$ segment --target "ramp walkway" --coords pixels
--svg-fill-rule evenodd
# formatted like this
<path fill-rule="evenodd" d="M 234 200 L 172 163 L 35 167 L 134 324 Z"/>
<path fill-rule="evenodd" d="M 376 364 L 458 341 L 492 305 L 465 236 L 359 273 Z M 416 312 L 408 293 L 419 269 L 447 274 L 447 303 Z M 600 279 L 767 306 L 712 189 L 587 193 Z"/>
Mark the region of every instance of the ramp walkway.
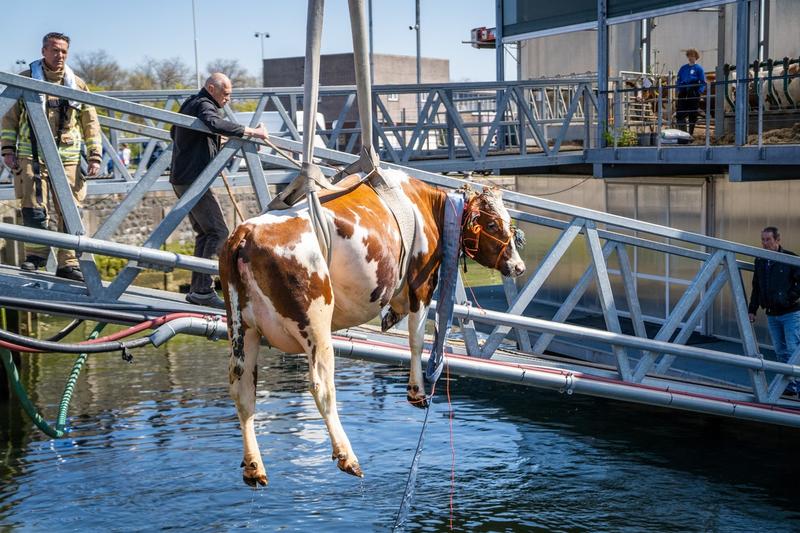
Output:
<path fill-rule="evenodd" d="M 492 309 L 470 299 L 462 282 L 457 291 L 456 316 L 462 341 L 448 360 L 454 373 L 667 407 L 799 427 L 797 401 L 781 396 L 790 378 L 800 377 L 797 352 L 786 365 L 766 358 L 748 319 L 742 272 L 750 270 L 756 257 L 800 266 L 800 258 L 509 191 L 503 194 L 513 218 L 527 233 L 529 246 L 545 251 L 538 261 L 528 263 L 529 276 L 517 283 L 505 279 Z M 237 156 L 243 159 L 247 168 L 241 179 L 248 181 L 262 210 L 271 198 L 269 168 L 280 168 L 290 179 L 297 166 L 273 148 L 252 140 L 230 139 L 187 192 L 137 247 L 112 240 L 119 226 L 159 181 L 172 153 L 164 127 L 175 125 L 205 131 L 200 121 L 166 110 L 0 73 L 0 81 L 7 86 L 0 96 L 0 114 L 23 98 L 52 176 L 54 195 L 64 211 L 65 234 L 0 223 L 0 238 L 76 249 L 87 284 L 70 284 L 46 274 L 26 274 L 11 266 L 0 266 L 0 306 L 125 323 L 155 314 L 192 309 L 180 295 L 134 287 L 137 277 L 144 269 L 181 269 L 216 274 L 216 263 L 159 249 L 201 196 Z M 54 141 L 38 100 L 42 92 L 97 106 L 107 114 L 103 124 L 121 132 L 147 136 L 166 147 L 149 167 L 131 172 L 120 167 L 122 194 L 117 208 L 90 236 L 70 193 Z M 667 316 L 658 323 L 650 323 L 642 312 L 634 256 L 641 251 L 680 259 L 694 265 L 694 275 Z M 346 333 L 335 345 L 340 355 L 393 363 L 406 361 L 407 349 L 394 347 L 398 339 L 366 329 Z M 567 251 L 582 250 L 586 268 L 556 309 L 540 307 L 535 298 L 550 275 L 572 257 Z M 739 333 L 735 339 L 707 339 L 701 336 L 708 309 L 723 296 L 735 315 Z M 328 149 L 314 150 L 327 174 L 355 160 L 357 156 Z M 93 254 L 123 258 L 129 262 L 113 279 L 102 281 Z M 443 188 L 459 188 L 468 181 L 405 167 L 413 176 Z M 278 149 L 296 154 L 303 150 L 300 141 L 281 137 L 273 142 Z M 596 306 L 585 313 L 580 304 L 586 294 L 594 295 Z M 212 328 L 216 337 L 224 336 L 224 328 Z M 186 331 L 205 335 L 209 327 Z M 707 373 L 715 365 L 724 371 Z M 391 162 L 386 167 L 405 168 Z"/>

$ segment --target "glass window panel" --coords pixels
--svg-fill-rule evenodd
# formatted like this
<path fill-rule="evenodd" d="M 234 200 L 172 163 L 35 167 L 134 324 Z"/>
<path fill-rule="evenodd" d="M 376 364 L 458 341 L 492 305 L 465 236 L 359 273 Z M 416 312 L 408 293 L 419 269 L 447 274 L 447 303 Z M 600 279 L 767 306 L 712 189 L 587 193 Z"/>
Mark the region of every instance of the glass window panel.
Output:
<path fill-rule="evenodd" d="M 663 281 L 642 279 L 638 279 L 637 288 L 640 304 L 643 314 L 652 317 L 661 318 L 665 318 L 665 284 Z"/>
<path fill-rule="evenodd" d="M 697 186 L 670 186 L 669 190 L 670 198 L 670 226 L 674 228 L 699 233 L 704 233 L 703 222 L 703 195 L 702 188 Z M 670 255 L 670 278 L 692 279 L 699 267 L 699 261 L 675 255 Z M 702 246 L 690 244 L 682 241 L 673 241 L 673 244 L 686 248 L 701 250 Z"/>
<path fill-rule="evenodd" d="M 667 210 L 668 194 L 667 187 L 662 185 L 639 185 L 637 197 L 638 219 L 644 221 L 662 225 L 668 225 L 668 215 Z M 643 273 L 662 276 L 666 274 L 666 258 L 663 252 L 639 248 L 637 252 L 637 271 Z M 650 240 L 663 241 L 663 239 L 647 234 L 639 235 Z"/>
<path fill-rule="evenodd" d="M 606 190 L 606 204 L 607 212 L 613 214 L 630 218 L 636 218 L 635 201 L 635 185 L 621 184 L 608 184 Z M 613 231 L 633 235 L 635 233 L 632 231 L 617 227 L 611 227 L 607 228 Z"/>

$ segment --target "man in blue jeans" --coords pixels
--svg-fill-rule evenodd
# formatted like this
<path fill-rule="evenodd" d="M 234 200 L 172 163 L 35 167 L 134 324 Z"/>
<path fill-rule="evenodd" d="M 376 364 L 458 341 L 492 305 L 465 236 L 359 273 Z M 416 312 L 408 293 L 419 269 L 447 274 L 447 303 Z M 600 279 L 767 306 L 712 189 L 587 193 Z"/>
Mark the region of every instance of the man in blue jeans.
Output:
<path fill-rule="evenodd" d="M 787 362 L 800 344 L 800 275 L 800 268 L 771 260 L 756 258 L 749 309 L 750 323 L 754 322 L 758 308 L 763 307 L 766 311 L 768 326 L 778 362 Z M 768 250 L 795 256 L 796 254 L 783 248 L 780 243 L 780 233 L 776 227 L 770 226 L 763 229 L 761 235 L 762 247 Z M 797 383 L 793 379 L 785 392 L 794 395 L 798 393 Z"/>

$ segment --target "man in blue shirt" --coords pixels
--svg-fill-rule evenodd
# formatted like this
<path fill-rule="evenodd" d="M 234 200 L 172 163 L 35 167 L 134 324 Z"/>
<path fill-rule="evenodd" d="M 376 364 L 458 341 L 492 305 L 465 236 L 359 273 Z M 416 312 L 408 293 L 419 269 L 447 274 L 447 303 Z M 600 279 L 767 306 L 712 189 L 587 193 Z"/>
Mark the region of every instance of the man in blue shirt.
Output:
<path fill-rule="evenodd" d="M 693 134 L 698 115 L 698 111 L 701 95 L 705 94 L 706 88 L 705 74 L 702 66 L 696 63 L 700 57 L 699 52 L 693 48 L 686 50 L 686 56 L 689 62 L 681 67 L 677 75 L 677 89 L 676 112 L 678 128 Z"/>

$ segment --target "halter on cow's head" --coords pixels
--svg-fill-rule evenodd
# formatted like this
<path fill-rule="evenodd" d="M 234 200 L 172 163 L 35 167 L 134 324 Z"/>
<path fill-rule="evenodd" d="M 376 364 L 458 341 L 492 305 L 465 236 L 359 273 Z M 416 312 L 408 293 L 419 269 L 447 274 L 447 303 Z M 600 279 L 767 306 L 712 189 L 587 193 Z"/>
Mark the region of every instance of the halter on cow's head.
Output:
<path fill-rule="evenodd" d="M 509 214 L 502 201 L 500 188 L 486 186 L 480 194 L 466 188 L 466 203 L 462 220 L 462 230 L 461 243 L 464 254 L 484 266 L 499 270 L 504 276 L 515 277 L 521 275 L 525 270 L 525 266 L 517 251 L 525 242 L 524 234 L 520 229 L 512 225 Z"/>

